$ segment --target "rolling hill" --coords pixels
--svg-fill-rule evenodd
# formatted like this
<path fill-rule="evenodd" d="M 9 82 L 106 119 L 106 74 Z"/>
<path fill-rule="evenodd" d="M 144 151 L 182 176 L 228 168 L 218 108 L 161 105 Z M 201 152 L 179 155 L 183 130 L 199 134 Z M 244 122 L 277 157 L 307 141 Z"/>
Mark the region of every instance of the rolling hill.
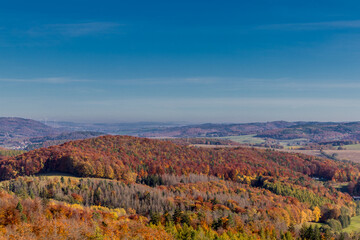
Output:
<path fill-rule="evenodd" d="M 126 136 L 104 136 L 83 140 L 74 141 L 43 149 L 37 149 L 9 159 L 0 163 L 0 175 L 3 180 L 23 175 L 30 175 L 52 171 L 59 171 L 71 173 L 83 177 L 104 177 L 112 179 L 122 179 L 131 174 L 143 176 L 149 174 L 186 174 L 190 173 L 205 174 L 230 179 L 242 174 L 251 175 L 280 176 L 288 177 L 294 174 L 304 174 L 328 179 L 341 180 L 339 176 L 347 180 L 352 180 L 351 176 L 358 177 L 358 168 L 350 169 L 356 173 L 349 173 L 347 164 L 310 156 L 298 154 L 282 153 L 277 151 L 256 149 L 241 147 L 226 149 L 222 148 L 216 149 L 208 149 L 191 147 L 175 144 L 169 141 L 155 140 Z"/>
<path fill-rule="evenodd" d="M 294 123 L 282 121 L 274 121 L 276 122 L 256 123 L 230 124 L 214 124 L 210 123 L 197 125 L 191 125 L 174 127 L 170 127 L 162 129 L 144 132 L 139 134 L 140 136 L 147 137 L 214 137 L 233 136 L 240 135 L 257 134 L 269 130 L 286 128 L 292 126 L 297 125 L 297 123 Z"/>
<path fill-rule="evenodd" d="M 57 130 L 40 122 L 33 120 L 29 119 L 17 118 L 4 117 L 0 117 L 0 137 L 20 137 L 18 138 L 27 137 L 32 137 L 45 136 L 53 134 L 58 132 Z"/>
<path fill-rule="evenodd" d="M 37 121 L 29 119 L 18 118 L 0 117 L 0 146 L 11 148 L 15 148 L 22 149 L 26 147 L 28 143 L 29 138 L 37 137 L 41 137 L 45 136 L 58 134 L 60 133 L 58 130 Z"/>
<path fill-rule="evenodd" d="M 338 140 L 359 140 L 360 128 L 360 122 L 296 122 L 274 121 L 276 122 L 254 123 L 232 124 L 204 124 L 173 127 L 141 133 L 139 135 L 146 137 L 219 137 L 230 136 L 247 135 L 252 134 L 258 137 L 275 139 L 279 140 L 305 138 L 311 141 L 316 142 Z"/>
<path fill-rule="evenodd" d="M 0 161 L 0 204 L 0 236 L 30 239 L 45 236 L 80 239 L 228 239 L 321 239 L 341 239 L 340 229 L 349 226 L 351 217 L 355 216 L 360 209 L 349 194 L 340 191 L 340 187 L 355 194 L 360 188 L 357 182 L 360 176 L 359 165 L 311 156 L 244 147 L 220 148 L 198 148 L 163 140 L 158 140 L 126 136 L 101 136 L 94 138 L 67 142 L 61 145 L 38 149 L 16 156 L 6 157 Z M 321 222 L 322 227 L 318 228 L 306 225 L 310 222 Z M 73 231 L 68 227 L 76 223 Z M 354 233 L 349 233 L 351 237 L 359 237 Z"/>
<path fill-rule="evenodd" d="M 2 117 L 0 120 L 0 146 L 7 148 L 21 149 L 25 150 L 29 150 L 37 148 L 45 147 L 53 145 L 57 145 L 71 140 L 84 139 L 103 135 L 105 134 L 100 132 L 86 131 L 66 131 L 63 129 L 58 128 L 54 128 L 38 121 L 33 120 L 29 119 L 17 118 Z"/>

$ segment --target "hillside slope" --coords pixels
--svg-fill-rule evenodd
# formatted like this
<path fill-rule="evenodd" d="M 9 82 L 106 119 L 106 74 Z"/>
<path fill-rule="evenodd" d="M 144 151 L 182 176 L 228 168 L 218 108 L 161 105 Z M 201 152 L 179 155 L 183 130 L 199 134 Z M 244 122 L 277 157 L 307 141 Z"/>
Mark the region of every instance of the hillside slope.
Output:
<path fill-rule="evenodd" d="M 34 150 L 15 157 L 8 157 L 0 161 L 0 177 L 13 180 L 0 182 L 0 220 L 0 236 L 29 239 L 32 233 L 37 236 L 49 234 L 46 229 L 60 228 L 65 239 L 75 234 L 68 225 L 57 225 L 60 221 L 66 223 L 78 221 L 81 228 L 76 231 L 85 239 L 97 239 L 96 235 L 111 239 L 131 238 L 136 236 L 140 239 L 165 239 L 164 235 L 171 239 L 306 239 L 341 239 L 338 230 L 349 225 L 350 217 L 354 216 L 360 209 L 348 194 L 339 191 L 334 187 L 344 181 L 355 181 L 359 179 L 359 166 L 348 163 L 298 154 L 283 153 L 275 151 L 241 147 L 210 149 L 191 147 L 167 141 L 125 136 L 103 136 L 95 138 L 68 142 L 61 145 Z M 23 175 L 31 175 L 55 171 L 68 173 L 87 178 L 63 177 L 19 177 Z M 304 225 L 308 222 L 322 222 L 329 227 L 315 230 Z M 35 225 L 42 224 L 45 219 L 51 219 L 46 228 L 38 229 Z M 147 238 L 138 237 L 145 232 L 153 234 Z M 35 215 L 33 209 L 36 204 L 41 206 Z M 24 232 L 27 226 L 34 230 Z M 318 181 L 310 177 L 317 177 L 323 181 Z"/>
<path fill-rule="evenodd" d="M 28 144 L 28 139 L 35 137 L 40 137 L 58 134 L 61 133 L 56 129 L 34 120 L 28 119 L 18 118 L 0 117 L 0 146 L 11 148 L 24 149 Z"/>
<path fill-rule="evenodd" d="M 57 130 L 49 126 L 37 121 L 29 119 L 18 118 L 0 117 L 0 137 L 34 137 L 51 135 L 52 134 L 57 133 Z"/>
<path fill-rule="evenodd" d="M 43 172 L 56 171 L 68 172 L 82 177 L 97 177 L 115 179 L 125 179 L 137 175 L 142 176 L 154 174 L 174 174 L 178 175 L 192 173 L 211 175 L 227 179 L 235 179 L 241 175 L 283 176 L 287 177 L 297 174 L 303 174 L 331 180 L 348 181 L 356 179 L 359 175 L 359 168 L 340 162 L 306 155 L 285 153 L 269 150 L 264 150 L 242 147 L 227 149 L 222 148 L 216 149 L 207 149 L 178 145 L 168 141 L 156 140 L 126 136 L 103 136 L 90 139 L 68 142 L 59 146 L 55 146 L 35 150 L 0 162 L 0 173 L 1 179 L 8 179 L 23 175 L 30 175 Z"/>
<path fill-rule="evenodd" d="M 297 123 L 288 122 L 282 121 L 273 121 L 275 122 L 255 123 L 231 124 L 213 124 L 211 123 L 195 125 L 191 125 L 175 127 L 172 127 L 140 133 L 139 135 L 145 137 L 216 137 L 231 136 L 253 134 L 257 134 L 268 130 L 281 129 L 297 125 Z"/>
<path fill-rule="evenodd" d="M 175 127 L 166 128 L 142 133 L 138 134 L 141 136 L 148 137 L 215 137 L 247 135 L 251 134 L 261 138 L 268 138 L 278 140 L 305 139 L 310 142 L 314 142 L 318 143 L 330 141 L 337 141 L 341 140 L 346 141 L 360 141 L 360 122 L 297 122 L 275 121 L 276 122 L 253 123 L 231 124 L 204 124 Z"/>

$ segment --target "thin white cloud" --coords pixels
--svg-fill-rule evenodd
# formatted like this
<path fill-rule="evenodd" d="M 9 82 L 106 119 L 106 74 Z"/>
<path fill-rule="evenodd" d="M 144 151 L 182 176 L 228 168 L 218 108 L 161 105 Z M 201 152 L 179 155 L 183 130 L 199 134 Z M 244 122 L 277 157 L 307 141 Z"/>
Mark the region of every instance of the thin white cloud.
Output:
<path fill-rule="evenodd" d="M 118 85 L 129 85 L 129 86 L 133 85 L 137 86 L 139 85 L 143 86 L 162 85 L 182 85 L 186 84 L 191 85 L 205 85 L 209 84 L 218 83 L 228 79 L 229 78 L 209 77 L 161 77 L 157 78 L 149 78 L 119 79 L 112 79 L 107 82 L 110 83 Z"/>
<path fill-rule="evenodd" d="M 78 105 L 116 106 L 137 106 L 141 107 L 148 106 L 155 106 L 165 108 L 200 108 L 206 107 L 215 108 L 221 107 L 222 108 L 228 108 L 244 107 L 248 108 L 255 107 L 328 107 L 356 107 L 360 106 L 360 99 L 328 98 L 132 98 L 130 99 L 110 99 L 104 100 L 82 101 L 77 102 Z"/>
<path fill-rule="evenodd" d="M 124 25 L 119 23 L 113 22 L 87 22 L 83 23 L 59 24 L 48 24 L 32 28 L 27 33 L 33 36 L 52 35 L 61 35 L 71 37 L 77 37 L 86 35 L 97 34 L 102 33 L 100 34 L 108 33 L 116 31 L 118 27 L 122 26 Z"/>
<path fill-rule="evenodd" d="M 330 79 L 326 81 L 325 80 L 311 79 L 297 79 L 288 77 L 270 78 L 260 78 L 214 77 L 187 77 L 171 78 L 162 77 L 160 78 L 148 78 L 126 79 L 121 79 L 111 80 L 110 82 L 120 85 L 164 85 L 191 84 L 197 85 L 220 84 L 224 83 L 229 84 L 221 89 L 223 89 L 229 86 L 233 87 L 229 89 L 236 91 L 238 86 L 241 86 L 241 88 L 250 87 L 283 88 L 300 88 L 309 89 L 307 88 L 316 89 L 349 89 L 360 88 L 360 82 L 358 81 L 346 79 Z"/>
<path fill-rule="evenodd" d="M 292 88 L 297 87 L 295 88 L 310 89 L 318 90 L 331 89 L 343 89 L 341 90 L 348 89 L 359 89 L 360 87 L 360 83 L 358 82 L 342 82 L 340 79 L 339 81 L 327 82 L 319 82 L 305 83 L 305 84 L 297 82 L 284 83 L 283 86 L 283 87 Z"/>
<path fill-rule="evenodd" d="M 232 92 L 240 90 L 246 88 L 252 89 L 257 88 L 255 89 L 280 90 L 285 90 L 289 91 L 296 90 L 312 90 L 316 91 L 331 90 L 341 89 L 342 90 L 349 90 L 360 89 L 360 82 L 358 81 L 346 79 L 330 79 L 326 80 L 310 79 L 300 79 L 288 78 L 285 77 L 281 78 L 237 78 L 224 80 L 228 82 L 231 87 L 223 88 L 224 90 Z"/>
<path fill-rule="evenodd" d="M 333 21 L 319 22 L 299 23 L 277 24 L 262 25 L 258 27 L 259 29 L 280 30 L 311 30 L 332 29 L 359 29 L 360 27 L 360 20 L 351 20 L 347 21 Z"/>
<path fill-rule="evenodd" d="M 30 79 L 24 78 L 0 78 L 0 82 L 20 83 L 40 83 L 57 84 L 61 84 L 79 82 L 89 82 L 92 80 L 81 79 L 77 79 L 62 77 L 51 77 L 47 78 L 28 78 Z"/>

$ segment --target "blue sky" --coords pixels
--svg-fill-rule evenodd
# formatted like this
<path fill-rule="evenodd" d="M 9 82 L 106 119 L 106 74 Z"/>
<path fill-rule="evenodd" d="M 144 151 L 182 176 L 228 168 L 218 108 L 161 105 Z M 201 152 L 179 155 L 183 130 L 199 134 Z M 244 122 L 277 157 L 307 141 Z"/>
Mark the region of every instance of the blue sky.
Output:
<path fill-rule="evenodd" d="M 0 2 L 0 116 L 17 116 L 36 119 L 61 120 L 84 122 L 178 121 L 197 122 L 245 122 L 282 120 L 351 121 L 360 120 L 360 3 L 356 1 L 195 1 L 88 1 L 14 1 Z"/>

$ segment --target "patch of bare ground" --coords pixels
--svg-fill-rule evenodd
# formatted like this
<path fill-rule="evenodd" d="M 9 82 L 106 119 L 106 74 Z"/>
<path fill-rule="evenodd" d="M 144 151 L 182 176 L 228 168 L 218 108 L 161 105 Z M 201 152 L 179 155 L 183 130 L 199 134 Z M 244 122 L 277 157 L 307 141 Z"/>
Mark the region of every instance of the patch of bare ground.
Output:
<path fill-rule="evenodd" d="M 201 144 L 190 144 L 189 146 L 197 147 L 206 148 L 230 148 L 239 147 L 236 145 L 217 145 Z"/>
<path fill-rule="evenodd" d="M 327 155 L 331 155 L 335 154 L 336 159 L 343 160 L 347 160 L 360 163 L 360 150 L 324 150 L 324 151 Z M 320 151 L 321 150 L 295 150 L 283 149 L 279 149 L 279 151 L 298 153 L 299 153 L 316 156 L 323 156 Z"/>

